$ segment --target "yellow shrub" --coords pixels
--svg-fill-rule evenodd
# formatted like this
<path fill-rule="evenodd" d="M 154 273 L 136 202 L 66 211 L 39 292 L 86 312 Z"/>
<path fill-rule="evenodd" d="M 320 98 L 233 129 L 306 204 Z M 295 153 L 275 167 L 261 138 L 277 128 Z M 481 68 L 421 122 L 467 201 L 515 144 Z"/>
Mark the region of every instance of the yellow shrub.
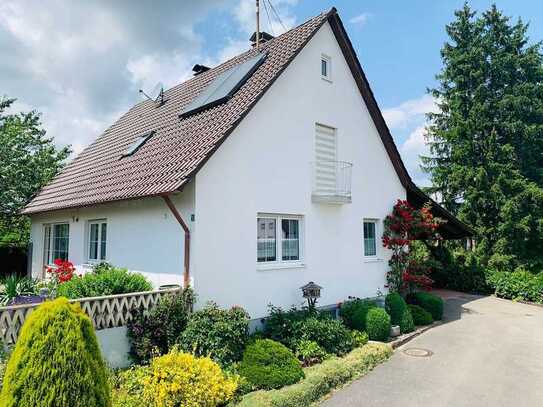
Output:
<path fill-rule="evenodd" d="M 153 359 L 150 366 L 138 368 L 144 370 L 143 374 L 139 375 L 140 392 L 132 388 L 129 392 L 139 393 L 141 405 L 150 406 L 170 407 L 177 406 L 190 407 L 194 406 L 203 407 L 223 405 L 232 399 L 237 388 L 239 379 L 237 376 L 228 376 L 224 374 L 219 366 L 208 357 L 198 358 L 192 355 L 174 350 L 166 355 Z M 119 397 L 117 405 L 132 405 L 124 399 L 122 403 Z"/>

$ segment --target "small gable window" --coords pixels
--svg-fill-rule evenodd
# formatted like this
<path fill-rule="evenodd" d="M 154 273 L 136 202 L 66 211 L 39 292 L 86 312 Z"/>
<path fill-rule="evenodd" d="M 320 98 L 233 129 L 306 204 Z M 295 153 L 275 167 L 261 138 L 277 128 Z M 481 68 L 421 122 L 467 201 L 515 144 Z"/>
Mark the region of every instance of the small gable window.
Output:
<path fill-rule="evenodd" d="M 330 57 L 323 54 L 321 57 L 321 75 L 322 79 L 324 79 L 328 81 L 331 81 L 331 59 Z"/>
<path fill-rule="evenodd" d="M 121 155 L 121 159 L 122 158 L 133 155 L 137 150 L 143 146 L 155 133 L 155 131 L 150 131 L 137 139 L 133 144 L 129 146 L 127 150 Z"/>

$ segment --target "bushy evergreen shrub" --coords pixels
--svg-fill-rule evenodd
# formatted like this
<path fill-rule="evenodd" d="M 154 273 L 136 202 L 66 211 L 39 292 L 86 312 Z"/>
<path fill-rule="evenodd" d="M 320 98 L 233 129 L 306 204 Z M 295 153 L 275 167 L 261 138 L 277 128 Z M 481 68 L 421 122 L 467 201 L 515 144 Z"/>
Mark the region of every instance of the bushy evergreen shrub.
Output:
<path fill-rule="evenodd" d="M 236 391 L 239 380 L 238 376 L 226 375 L 217 364 L 207 357 L 201 358 L 174 349 L 170 353 L 153 359 L 149 366 L 132 368 L 122 373 L 114 391 L 115 406 L 137 407 L 150 406 L 156 407 L 171 406 L 204 406 L 208 407 L 224 405 L 231 401 Z"/>
<path fill-rule="evenodd" d="M 439 297 L 430 293 L 421 291 L 422 292 L 416 292 L 408 295 L 408 303 L 419 305 L 431 314 L 434 320 L 441 320 L 443 316 L 443 306 L 444 308 L 443 300 Z"/>
<path fill-rule="evenodd" d="M 244 349 L 249 337 L 248 332 L 249 315 L 242 307 L 234 307 L 228 310 L 221 309 L 214 303 L 210 302 L 202 309 L 191 314 L 188 322 L 186 328 L 179 338 L 179 342 L 182 349 L 188 352 L 192 352 L 197 356 L 209 356 L 223 367 L 225 367 L 241 359 Z"/>
<path fill-rule="evenodd" d="M 361 347 L 367 344 L 369 339 L 368 334 L 365 332 L 361 332 L 357 330 L 352 330 L 351 333 L 353 339 L 353 343 L 354 347 Z"/>
<path fill-rule="evenodd" d="M 407 308 L 407 304 L 406 303 L 399 293 L 394 292 L 386 295 L 385 300 L 385 308 L 386 312 L 390 315 L 392 325 L 400 325 L 403 317 L 404 317 L 404 313 Z"/>
<path fill-rule="evenodd" d="M 323 314 L 315 310 L 311 310 L 307 308 L 300 309 L 292 308 L 286 311 L 281 308 L 270 305 L 269 308 L 269 314 L 265 321 L 265 325 L 263 334 L 268 338 L 281 343 L 293 350 L 294 350 L 297 342 L 300 338 L 297 332 L 299 326 L 299 322 L 312 318 L 325 318 Z"/>
<path fill-rule="evenodd" d="M 340 309 L 340 315 L 345 325 L 351 329 L 355 329 L 362 332 L 366 330 L 366 317 L 369 310 L 378 306 L 373 301 L 357 299 L 353 299 L 355 300 L 350 300 L 343 303 Z"/>
<path fill-rule="evenodd" d="M 183 290 L 178 294 L 167 295 L 163 296 L 155 307 L 149 312 L 140 309 L 133 312 L 132 320 L 127 325 L 127 333 L 130 343 L 130 354 L 133 360 L 137 363 L 148 363 L 152 357 L 165 354 L 178 342 L 179 337 L 186 327 L 189 317 L 190 311 L 195 300 L 195 296 L 192 289 L 188 288 Z"/>
<path fill-rule="evenodd" d="M 318 363 L 322 362 L 327 355 L 326 351 L 314 341 L 308 340 L 302 340 L 297 343 L 295 353 L 296 357 L 301 361 L 303 366 L 306 367 Z"/>
<path fill-rule="evenodd" d="M 388 340 L 390 334 L 391 324 L 390 316 L 386 312 L 383 308 L 372 308 L 368 311 L 366 325 L 368 335 L 370 340 L 380 341 L 384 341 Z"/>
<path fill-rule="evenodd" d="M 405 308 L 401 319 L 399 324 L 401 333 L 407 333 L 411 332 L 415 330 L 415 325 L 413 317 L 409 309 L 406 304 L 406 308 Z"/>
<path fill-rule="evenodd" d="M 543 272 L 536 274 L 531 273 L 524 270 L 520 269 L 513 272 L 495 272 L 489 274 L 489 280 L 495 291 L 495 294 L 499 297 L 508 299 L 526 301 L 538 303 L 543 303 Z"/>
<path fill-rule="evenodd" d="M 253 386 L 259 389 L 274 389 L 297 382 L 304 377 L 304 373 L 300 363 L 291 351 L 281 343 L 268 339 L 256 340 L 253 344 L 248 345 L 243 355 L 239 370 L 240 374 L 246 378 Z"/>
<path fill-rule="evenodd" d="M 349 330 L 343 325 L 341 321 L 328 318 L 316 319 L 318 318 L 309 318 L 303 321 L 300 321 L 295 324 L 294 335 L 295 340 L 305 340 L 314 341 L 328 353 L 338 355 L 342 355 L 352 350 L 354 346 L 353 338 Z"/>
<path fill-rule="evenodd" d="M 432 315 L 421 307 L 417 305 L 411 304 L 408 305 L 408 306 L 413 319 L 415 325 L 419 326 L 424 325 L 428 325 L 433 323 L 433 320 Z"/>
<path fill-rule="evenodd" d="M 28 316 L 7 366 L 0 398 L 2 406 L 8 407 L 25 406 L 56 407 L 89 406 L 111 406 L 110 391 L 107 379 L 106 371 L 92 323 L 88 316 L 83 312 L 78 304 L 70 304 L 64 297 L 53 301 L 43 303 Z"/>
<path fill-rule="evenodd" d="M 108 268 L 104 266 L 97 272 L 89 272 L 80 277 L 75 275 L 71 280 L 59 284 L 56 295 L 73 299 L 110 295 L 148 291 L 153 289 L 152 285 L 142 274 L 130 272 L 126 269 L 110 267 Z"/>

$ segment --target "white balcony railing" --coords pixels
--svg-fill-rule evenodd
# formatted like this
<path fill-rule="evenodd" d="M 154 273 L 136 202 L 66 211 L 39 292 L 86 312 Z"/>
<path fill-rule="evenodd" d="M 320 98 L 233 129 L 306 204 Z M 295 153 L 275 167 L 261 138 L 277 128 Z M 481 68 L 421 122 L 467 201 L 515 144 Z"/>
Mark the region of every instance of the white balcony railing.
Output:
<path fill-rule="evenodd" d="M 352 163 L 341 161 L 333 161 L 319 160 L 312 163 L 313 182 L 312 195 L 312 201 L 321 203 L 338 204 L 351 203 L 351 187 Z"/>

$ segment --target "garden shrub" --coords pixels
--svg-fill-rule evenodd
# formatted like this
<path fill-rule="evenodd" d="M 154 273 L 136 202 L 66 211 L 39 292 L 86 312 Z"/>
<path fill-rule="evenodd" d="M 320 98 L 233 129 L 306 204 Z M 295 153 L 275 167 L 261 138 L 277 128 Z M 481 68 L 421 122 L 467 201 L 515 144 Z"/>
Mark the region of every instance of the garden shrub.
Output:
<path fill-rule="evenodd" d="M 110 267 L 99 272 L 89 272 L 82 276 L 75 276 L 70 280 L 60 284 L 57 289 L 57 296 L 67 297 L 72 299 L 129 293 L 136 292 L 149 291 L 153 289 L 152 285 L 142 274 L 130 272 L 126 269 Z"/>
<path fill-rule="evenodd" d="M 361 332 L 357 330 L 352 330 L 351 333 L 353 339 L 353 343 L 354 347 L 361 347 L 368 343 L 369 338 L 367 333 L 365 332 Z"/>
<path fill-rule="evenodd" d="M 297 358 L 301 361 L 303 366 L 306 367 L 318 363 L 322 362 L 327 355 L 326 351 L 314 341 L 308 340 L 301 340 L 296 344 L 295 354 Z"/>
<path fill-rule="evenodd" d="M 70 304 L 64 297 L 53 301 L 49 301 L 40 305 L 27 317 L 7 366 L 0 398 L 2 406 L 13 406 L 68 407 L 81 405 L 90 406 L 111 406 L 110 391 L 105 367 L 91 320 L 81 309 L 79 304 Z"/>
<path fill-rule="evenodd" d="M 494 288 L 495 294 L 499 297 L 508 299 L 526 301 L 538 303 L 543 303 L 543 272 L 536 274 L 520 269 L 513 272 L 494 272 L 490 274 L 489 281 Z"/>
<path fill-rule="evenodd" d="M 408 303 L 419 305 L 431 314 L 434 320 L 441 320 L 443 316 L 443 300 L 439 297 L 430 293 L 420 291 L 422 292 L 416 292 L 408 295 Z"/>
<path fill-rule="evenodd" d="M 328 318 L 319 319 L 314 317 L 295 323 L 294 328 L 294 338 L 297 340 L 308 340 L 316 342 L 320 346 L 328 353 L 338 355 L 344 354 L 352 350 L 354 346 L 352 335 L 349 330 L 345 327 L 341 321 Z"/>
<path fill-rule="evenodd" d="M 386 295 L 385 300 L 385 308 L 386 312 L 390 315 L 392 325 L 400 325 L 406 309 L 408 308 L 406 303 L 399 293 L 394 292 Z"/>
<path fill-rule="evenodd" d="M 356 349 L 342 358 L 333 357 L 324 361 L 320 364 L 305 369 L 305 378 L 296 384 L 276 390 L 266 391 L 258 391 L 245 395 L 238 406 L 242 407 L 250 407 L 254 406 L 265 407 L 301 407 L 310 406 L 327 394 L 334 388 L 359 377 L 367 373 L 377 365 L 390 357 L 392 353 L 392 349 L 389 345 L 373 343 Z"/>
<path fill-rule="evenodd" d="M 300 309 L 292 308 L 290 310 L 286 311 L 281 308 L 270 305 L 269 308 L 269 316 L 265 319 L 264 335 L 271 339 L 282 343 L 291 349 L 295 349 L 296 343 L 299 339 L 296 330 L 300 327 L 298 323 L 309 318 L 325 318 L 322 314 L 315 310 L 311 310 L 307 308 Z"/>
<path fill-rule="evenodd" d="M 299 361 L 289 349 L 281 343 L 268 339 L 256 340 L 253 344 L 248 345 L 243 355 L 239 370 L 240 374 L 246 378 L 255 388 L 262 389 L 274 389 L 297 382 L 304 377 L 304 373 Z"/>
<path fill-rule="evenodd" d="M 225 367 L 234 362 L 241 360 L 245 346 L 249 338 L 248 331 L 249 316 L 243 308 L 239 307 L 233 307 L 228 310 L 221 309 L 214 303 L 210 302 L 201 310 L 194 312 L 190 317 L 185 330 L 179 338 L 179 342 L 183 350 L 194 353 L 197 356 L 209 356 L 223 367 Z"/>
<path fill-rule="evenodd" d="M 366 330 L 366 317 L 369 310 L 378 306 L 373 301 L 357 299 L 353 299 L 345 302 L 341 306 L 340 311 L 340 315 L 345 325 L 351 329 L 355 329 L 361 331 L 361 332 Z"/>
<path fill-rule="evenodd" d="M 381 341 L 385 341 L 389 338 L 391 326 L 391 321 L 389 316 L 384 309 L 380 308 L 373 308 L 368 311 L 366 324 L 367 330 L 368 335 L 370 340 Z"/>
<path fill-rule="evenodd" d="M 413 317 L 409 309 L 406 304 L 406 306 L 399 324 L 401 333 L 407 333 L 411 332 L 415 330 L 415 325 Z"/>
<path fill-rule="evenodd" d="M 219 365 L 207 357 L 201 358 L 174 349 L 170 353 L 153 359 L 149 366 L 132 368 L 121 374 L 121 379 L 117 388 L 114 393 L 115 406 L 137 407 L 148 406 L 160 407 L 165 406 L 213 406 L 224 405 L 232 400 L 237 388 L 239 377 L 224 374 Z"/>
<path fill-rule="evenodd" d="M 196 297 L 192 289 L 188 288 L 183 290 L 178 294 L 164 295 L 157 304 L 149 313 L 142 308 L 133 312 L 132 319 L 127 325 L 127 334 L 130 344 L 130 354 L 132 359 L 137 363 L 148 363 L 152 357 L 167 353 L 178 341 L 179 337 L 186 327 L 191 309 Z"/>
<path fill-rule="evenodd" d="M 433 324 L 433 319 L 431 314 L 420 306 L 412 304 L 409 304 L 408 306 L 414 322 L 417 326 Z"/>

